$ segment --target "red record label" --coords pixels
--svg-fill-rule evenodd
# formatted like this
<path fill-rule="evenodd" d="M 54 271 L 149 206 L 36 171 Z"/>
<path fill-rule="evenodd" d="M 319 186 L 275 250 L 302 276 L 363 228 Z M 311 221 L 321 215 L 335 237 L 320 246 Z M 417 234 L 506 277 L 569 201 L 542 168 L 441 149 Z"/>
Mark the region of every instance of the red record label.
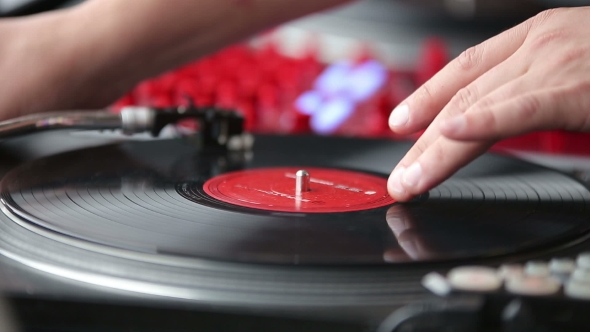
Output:
<path fill-rule="evenodd" d="M 221 201 L 243 207 L 273 211 L 311 213 L 323 213 L 346 212 L 365 210 L 382 207 L 395 202 L 387 193 L 387 180 L 380 177 L 359 172 L 324 168 L 265 168 L 227 173 L 210 179 L 204 185 L 204 191 L 211 196 Z M 298 194 L 296 192 L 296 174 L 300 169 L 309 172 L 309 190 Z"/>

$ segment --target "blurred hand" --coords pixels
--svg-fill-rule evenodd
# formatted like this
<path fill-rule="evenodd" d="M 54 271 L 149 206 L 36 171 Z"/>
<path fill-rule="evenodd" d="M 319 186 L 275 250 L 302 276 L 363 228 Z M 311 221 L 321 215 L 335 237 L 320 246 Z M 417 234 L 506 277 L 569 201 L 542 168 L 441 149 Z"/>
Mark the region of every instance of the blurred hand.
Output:
<path fill-rule="evenodd" d="M 590 31 L 587 27 L 590 17 L 590 7 L 546 11 L 510 30 L 466 51 L 420 88 L 392 112 L 389 123 L 392 130 L 400 134 L 410 134 L 428 127 L 424 133 L 392 172 L 388 184 L 389 193 L 397 200 L 404 201 L 437 185 L 465 165 L 484 152 L 497 141 L 509 137 L 539 130 L 562 129 L 574 131 L 590 131 Z"/>

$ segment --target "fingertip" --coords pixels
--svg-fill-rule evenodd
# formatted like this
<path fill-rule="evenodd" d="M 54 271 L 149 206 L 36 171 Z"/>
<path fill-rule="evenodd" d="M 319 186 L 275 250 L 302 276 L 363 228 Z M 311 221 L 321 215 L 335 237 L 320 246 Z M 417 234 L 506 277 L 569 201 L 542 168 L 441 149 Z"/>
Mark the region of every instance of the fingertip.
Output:
<path fill-rule="evenodd" d="M 409 105 L 406 103 L 402 103 L 393 110 L 389 118 L 389 125 L 392 130 L 395 131 L 402 129 L 408 124 L 409 120 L 410 112 Z"/>
<path fill-rule="evenodd" d="M 403 184 L 406 189 L 418 187 L 422 179 L 423 175 L 422 167 L 419 162 L 415 162 L 407 168 L 403 174 L 402 179 Z"/>
<path fill-rule="evenodd" d="M 397 166 L 393 171 L 390 176 L 388 180 L 387 186 L 388 192 L 393 198 L 397 200 L 400 197 L 406 194 L 406 191 L 401 181 L 403 174 L 406 168 L 402 166 Z"/>
<path fill-rule="evenodd" d="M 430 185 L 431 181 L 428 172 L 425 173 L 420 161 L 416 161 L 406 168 L 401 178 L 402 184 L 407 194 L 403 201 L 408 202 L 412 201 L 416 197 L 423 194 L 425 192 L 430 189 Z"/>
<path fill-rule="evenodd" d="M 396 201 L 403 202 L 408 201 L 412 199 L 412 195 L 408 192 L 402 183 L 402 181 L 406 168 L 403 166 L 398 166 L 392 173 L 388 180 L 387 187 L 389 195 Z"/>

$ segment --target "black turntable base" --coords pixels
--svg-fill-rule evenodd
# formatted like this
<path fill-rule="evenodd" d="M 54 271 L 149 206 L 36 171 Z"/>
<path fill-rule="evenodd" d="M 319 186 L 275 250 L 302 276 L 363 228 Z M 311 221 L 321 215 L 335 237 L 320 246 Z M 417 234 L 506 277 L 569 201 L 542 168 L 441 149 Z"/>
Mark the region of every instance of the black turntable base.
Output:
<path fill-rule="evenodd" d="M 378 188 L 410 145 L 406 143 L 339 138 L 258 136 L 252 152 L 204 153 L 185 139 L 115 141 L 93 134 L 63 132 L 30 136 L 3 143 L 4 175 L 1 183 L 2 213 L 0 217 L 0 284 L 24 327 L 30 327 L 31 321 L 47 323 L 50 330 L 67 330 L 67 311 L 86 312 L 96 324 L 101 314 L 115 317 L 122 312 L 143 317 L 150 311 L 154 321 L 144 326 L 175 331 L 213 328 L 208 318 L 227 325 L 230 316 L 238 326 L 249 319 L 254 330 L 273 323 L 276 330 L 368 330 L 376 328 L 387 315 L 404 306 L 433 296 L 421 285 L 421 278 L 430 271 L 446 271 L 461 264 L 491 266 L 557 256 L 574 256 L 586 247 L 585 237 L 590 229 L 588 202 L 590 194 L 585 185 L 568 175 L 503 156 L 486 154 L 425 196 L 404 204 L 389 201 Z M 271 174 L 293 174 L 299 169 L 310 170 L 312 190 L 331 190 L 349 197 L 332 201 L 307 193 L 299 198 Z M 240 176 L 233 188 L 222 187 L 235 175 L 247 177 L 252 184 L 241 186 Z M 212 194 L 209 185 L 217 178 L 213 190 L 234 196 L 228 199 Z M 269 199 L 263 203 L 248 199 L 253 192 Z M 167 316 L 186 323 L 166 325 Z M 77 324 L 76 331 L 97 330 Z M 367 183 L 376 183 L 376 190 L 366 188 Z"/>

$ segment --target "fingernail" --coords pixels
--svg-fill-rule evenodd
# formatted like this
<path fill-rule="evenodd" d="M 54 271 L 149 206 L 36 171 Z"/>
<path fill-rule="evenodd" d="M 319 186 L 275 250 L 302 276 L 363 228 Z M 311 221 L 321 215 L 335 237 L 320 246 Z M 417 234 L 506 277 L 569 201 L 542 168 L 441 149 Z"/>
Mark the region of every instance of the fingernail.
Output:
<path fill-rule="evenodd" d="M 465 116 L 461 115 L 446 120 L 442 122 L 441 127 L 442 130 L 449 132 L 457 133 L 462 131 L 466 126 L 466 121 Z"/>
<path fill-rule="evenodd" d="M 405 171 L 403 175 L 403 184 L 409 187 L 413 187 L 417 186 L 422 176 L 422 170 L 420 164 L 417 162 L 408 167 Z"/>
<path fill-rule="evenodd" d="M 409 118 L 409 108 L 407 104 L 403 104 L 395 108 L 392 112 L 390 116 L 389 123 L 391 127 L 397 127 L 405 125 L 408 122 Z"/>
<path fill-rule="evenodd" d="M 405 170 L 404 166 L 399 168 L 395 169 L 392 174 L 389 180 L 389 186 L 391 190 L 392 191 L 398 194 L 402 194 L 406 192 L 401 182 L 401 177 Z"/>

